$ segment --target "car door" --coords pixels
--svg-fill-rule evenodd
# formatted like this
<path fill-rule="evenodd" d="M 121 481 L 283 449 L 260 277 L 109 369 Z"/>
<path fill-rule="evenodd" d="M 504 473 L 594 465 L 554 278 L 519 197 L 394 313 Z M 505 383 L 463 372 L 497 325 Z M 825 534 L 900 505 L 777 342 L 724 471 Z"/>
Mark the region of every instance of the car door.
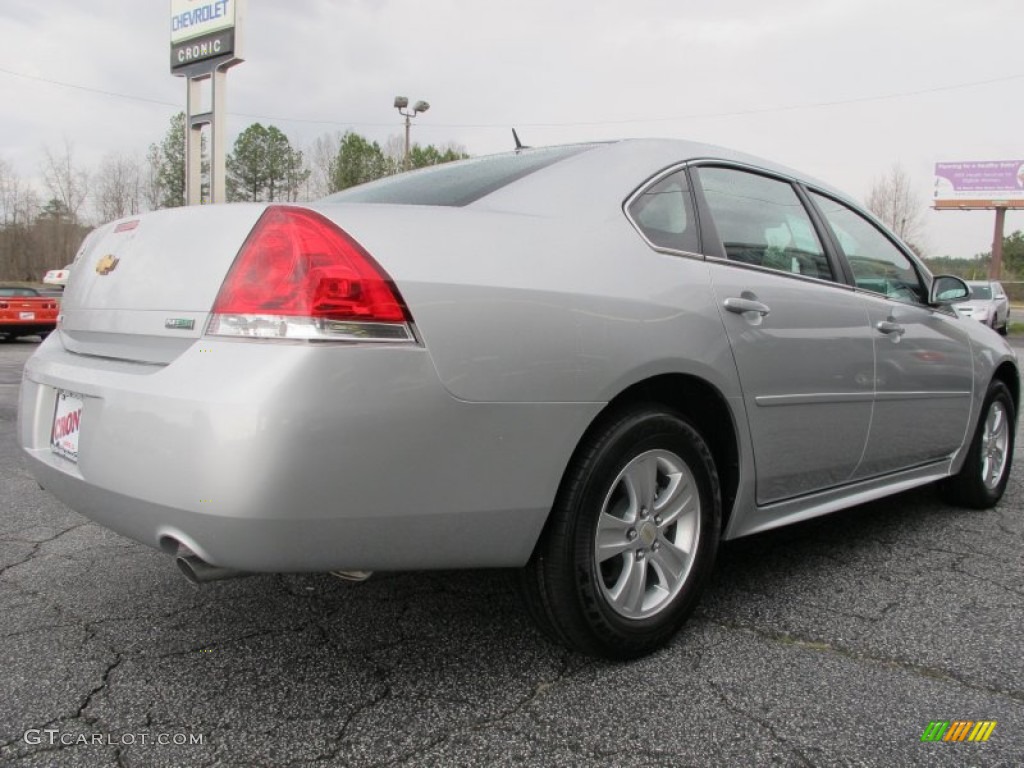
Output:
<path fill-rule="evenodd" d="M 854 277 L 858 297 L 868 313 L 873 331 L 876 358 L 875 405 L 867 448 L 855 477 L 869 477 L 947 458 L 958 449 L 964 439 L 970 414 L 973 379 L 970 343 L 966 331 L 950 310 L 927 307 L 927 286 L 913 260 L 875 224 L 853 208 L 815 191 L 809 195 L 823 216 Z"/>
<path fill-rule="evenodd" d="M 873 399 L 874 371 L 873 344 L 864 303 L 849 286 L 835 280 L 837 266 L 829 257 L 796 188 L 789 181 L 744 168 L 704 165 L 695 169 L 702 230 L 713 287 L 741 381 L 756 467 L 756 498 L 759 506 L 848 483 L 856 470 L 867 440 Z"/>

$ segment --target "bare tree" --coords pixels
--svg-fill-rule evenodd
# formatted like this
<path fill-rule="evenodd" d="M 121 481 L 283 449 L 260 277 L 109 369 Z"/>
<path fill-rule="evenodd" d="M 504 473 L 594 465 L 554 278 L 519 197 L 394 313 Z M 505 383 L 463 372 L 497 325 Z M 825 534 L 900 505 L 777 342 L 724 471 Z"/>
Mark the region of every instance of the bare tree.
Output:
<path fill-rule="evenodd" d="M 38 197 L 34 190 L 19 177 L 9 163 L 0 158 L 0 279 L 28 280 L 37 277 L 38 268 L 45 259 L 45 252 L 41 246 L 34 225 L 40 210 Z"/>
<path fill-rule="evenodd" d="M 126 154 L 108 154 L 102 161 L 95 179 L 98 212 L 101 221 L 108 221 L 139 213 L 141 208 L 142 186 L 142 175 L 139 163 L 136 159 Z"/>
<path fill-rule="evenodd" d="M 318 199 L 336 191 L 333 187 L 333 181 L 336 171 L 342 135 L 340 132 L 322 134 L 303 153 L 305 167 L 309 172 L 303 187 L 303 196 L 308 200 Z"/>
<path fill-rule="evenodd" d="M 76 165 L 74 159 L 73 144 L 65 138 L 63 151 L 56 154 L 48 147 L 44 146 L 43 177 L 46 188 L 53 199 L 57 200 L 74 222 L 78 221 L 79 214 L 88 194 L 89 174 L 82 168 Z"/>
<path fill-rule="evenodd" d="M 145 158 L 145 163 L 140 170 L 140 190 L 142 200 L 147 210 L 156 210 L 161 207 L 163 195 L 163 187 L 161 179 L 161 170 L 163 163 L 159 145 L 151 144 Z"/>
<path fill-rule="evenodd" d="M 900 238 L 917 251 L 921 250 L 924 224 L 924 206 L 907 172 L 900 164 L 896 162 L 886 174 L 876 179 L 867 197 L 867 207 Z"/>

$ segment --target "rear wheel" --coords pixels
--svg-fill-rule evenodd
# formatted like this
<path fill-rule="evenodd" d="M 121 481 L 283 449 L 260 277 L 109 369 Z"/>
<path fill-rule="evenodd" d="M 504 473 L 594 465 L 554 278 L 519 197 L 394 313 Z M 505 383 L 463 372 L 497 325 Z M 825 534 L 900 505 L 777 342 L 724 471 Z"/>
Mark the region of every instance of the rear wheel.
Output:
<path fill-rule="evenodd" d="M 979 509 L 990 508 L 999 502 L 1005 490 L 1012 462 L 1016 422 L 1014 403 L 1009 391 L 1003 382 L 996 380 L 991 383 L 983 406 L 982 413 L 964 463 L 958 474 L 942 482 L 941 488 L 945 497 L 952 503 Z"/>
<path fill-rule="evenodd" d="M 647 405 L 630 409 L 608 419 L 581 445 L 565 477 L 549 523 L 520 581 L 529 611 L 550 636 L 579 651 L 610 658 L 630 658 L 650 653 L 670 639 L 694 608 L 713 565 L 719 539 L 721 508 L 719 484 L 712 457 L 702 436 L 683 417 Z"/>

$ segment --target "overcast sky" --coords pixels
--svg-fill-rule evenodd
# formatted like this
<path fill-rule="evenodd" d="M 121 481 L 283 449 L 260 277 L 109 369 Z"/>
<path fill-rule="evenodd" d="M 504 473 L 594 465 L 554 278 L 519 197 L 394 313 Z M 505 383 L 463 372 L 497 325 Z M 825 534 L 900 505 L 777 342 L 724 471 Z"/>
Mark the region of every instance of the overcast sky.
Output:
<path fill-rule="evenodd" d="M 351 129 L 382 142 L 402 129 L 392 103 L 396 94 L 429 101 L 432 108 L 415 122 L 414 139 L 426 143 L 460 142 L 472 155 L 511 149 L 511 125 L 529 145 L 636 136 L 686 137 L 744 150 L 805 171 L 863 200 L 874 180 L 899 162 L 908 170 L 927 205 L 935 161 L 1024 159 L 1024 3 L 1019 0 L 716 0 L 518 0 L 509 3 L 486 0 L 248 0 L 243 57 L 228 76 L 228 141 L 254 120 L 277 125 L 302 149 L 322 133 Z M 166 0 L 0 0 L 0 91 L 5 113 L 0 125 L 0 153 L 24 178 L 38 177 L 43 145 L 59 146 L 67 137 L 82 163 L 93 166 L 108 152 L 130 150 L 139 154 L 165 134 L 170 115 L 184 108 L 185 81 L 169 74 L 170 9 Z M 927 212 L 925 246 L 929 255 L 968 256 L 991 248 L 992 212 Z M 1024 227 L 1024 213 L 1010 213 L 1006 232 Z"/>

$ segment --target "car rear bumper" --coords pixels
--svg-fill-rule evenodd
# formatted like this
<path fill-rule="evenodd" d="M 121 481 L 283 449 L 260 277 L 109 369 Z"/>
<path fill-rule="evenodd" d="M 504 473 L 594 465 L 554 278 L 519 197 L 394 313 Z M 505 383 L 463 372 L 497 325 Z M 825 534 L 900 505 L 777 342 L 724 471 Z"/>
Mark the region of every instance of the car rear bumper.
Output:
<path fill-rule="evenodd" d="M 34 335 L 42 333 L 49 333 L 55 330 L 55 321 L 49 322 L 15 323 L 0 323 L 0 336 L 7 336 L 16 337 Z"/>
<path fill-rule="evenodd" d="M 214 565 L 253 571 L 298 571 L 515 566 L 527 561 L 551 506 L 569 456 L 601 404 L 467 403 L 453 398 L 440 384 L 428 353 L 418 346 L 342 346 L 201 339 L 168 365 L 144 365 L 68 353 L 54 334 L 25 365 L 19 413 L 19 440 L 38 482 L 71 507 L 103 525 L 150 546 L 174 551 L 180 542 Z M 77 464 L 50 451 L 49 440 L 58 389 L 71 392 L 83 400 Z"/>

